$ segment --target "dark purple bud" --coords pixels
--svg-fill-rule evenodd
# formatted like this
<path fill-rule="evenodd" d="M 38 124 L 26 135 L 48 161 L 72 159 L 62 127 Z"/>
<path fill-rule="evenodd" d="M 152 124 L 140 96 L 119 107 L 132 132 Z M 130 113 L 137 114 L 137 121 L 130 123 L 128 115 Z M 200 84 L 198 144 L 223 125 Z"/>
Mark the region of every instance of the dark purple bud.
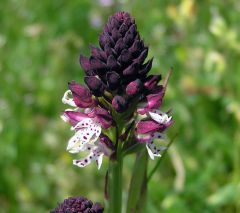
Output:
<path fill-rule="evenodd" d="M 73 81 L 69 83 L 68 86 L 72 93 L 74 102 L 79 107 L 83 108 L 87 108 L 92 106 L 94 102 L 93 103 L 92 95 L 89 90 L 89 89 L 76 83 L 77 82 Z"/>
<path fill-rule="evenodd" d="M 150 59 L 147 63 L 143 64 L 140 70 L 139 69 L 139 74 L 143 76 L 145 75 L 151 70 L 152 66 L 153 59 L 154 58 Z"/>
<path fill-rule="evenodd" d="M 116 111 L 120 113 L 124 112 L 127 108 L 128 105 L 126 100 L 121 96 L 118 96 L 118 95 L 114 97 L 112 101 L 112 105 L 115 109 Z"/>
<path fill-rule="evenodd" d="M 135 37 L 135 35 L 131 30 L 130 28 L 125 35 L 123 39 L 124 43 L 125 43 L 130 46 L 133 42 Z M 134 27 L 133 25 L 132 27 Z"/>
<path fill-rule="evenodd" d="M 137 26 L 134 24 L 132 24 L 130 28 L 129 27 L 129 32 L 130 30 L 131 34 L 135 35 L 133 36 L 135 37 L 137 33 Z"/>
<path fill-rule="evenodd" d="M 89 71 L 90 69 L 91 71 L 91 67 L 90 63 L 89 58 L 86 57 L 82 55 L 80 55 L 80 59 L 79 59 L 81 67 L 82 67 L 85 72 Z"/>
<path fill-rule="evenodd" d="M 119 31 L 117 29 L 113 29 L 112 33 L 112 37 L 116 43 L 118 40 L 119 38 L 120 40 L 121 35 Z"/>
<path fill-rule="evenodd" d="M 106 64 L 104 63 L 100 60 L 91 56 L 90 59 L 91 68 L 95 70 L 105 70 L 106 68 Z"/>
<path fill-rule="evenodd" d="M 111 70 L 116 70 L 118 67 L 117 61 L 113 55 L 110 55 L 107 60 L 107 65 L 110 69 Z"/>
<path fill-rule="evenodd" d="M 129 64 L 131 61 L 131 54 L 128 50 L 124 49 L 121 53 L 121 54 L 118 59 L 121 63 L 125 64 Z"/>
<path fill-rule="evenodd" d="M 106 43 L 107 42 L 106 37 L 104 33 L 102 33 L 99 38 L 99 44 L 102 49 L 104 49 L 104 47 Z"/>
<path fill-rule="evenodd" d="M 155 89 L 157 86 L 157 85 L 161 79 L 161 75 L 151 75 L 149 76 L 148 76 L 144 84 L 144 86 L 147 90 L 151 91 Z"/>
<path fill-rule="evenodd" d="M 109 23 L 108 24 L 110 29 L 112 28 L 115 29 L 113 28 L 118 29 L 120 27 L 120 23 L 118 21 L 115 17 L 110 17 L 109 19 Z"/>
<path fill-rule="evenodd" d="M 134 59 L 134 62 L 136 62 L 140 64 L 142 64 L 146 58 L 148 53 L 148 48 L 146 48 L 140 55 L 137 59 Z"/>
<path fill-rule="evenodd" d="M 114 48 L 118 55 L 119 54 L 120 54 L 122 50 L 123 50 L 125 46 L 124 45 L 123 40 L 121 37 L 117 42 Z"/>
<path fill-rule="evenodd" d="M 101 34 L 99 39 L 99 43 L 102 49 L 104 47 L 107 42 L 110 46 L 112 46 L 114 45 L 114 40 L 107 34 L 109 33 L 104 33 L 106 34 Z"/>
<path fill-rule="evenodd" d="M 103 93 L 105 89 L 105 87 L 102 81 L 96 76 L 87 76 L 84 78 L 85 82 L 89 88 L 92 93 L 97 96 L 101 96 Z"/>
<path fill-rule="evenodd" d="M 138 70 L 138 64 L 134 63 L 136 64 L 132 64 L 129 66 L 123 71 L 123 75 L 128 76 L 135 76 L 137 74 Z"/>
<path fill-rule="evenodd" d="M 119 32 L 123 35 L 127 32 L 128 28 L 128 27 L 124 22 L 119 29 Z"/>
<path fill-rule="evenodd" d="M 129 83 L 126 88 L 126 94 L 132 96 L 138 94 L 142 89 L 143 85 L 141 81 L 142 80 L 137 79 L 136 80 Z"/>
<path fill-rule="evenodd" d="M 119 90 L 115 91 L 114 95 L 118 95 L 122 96 L 126 89 L 127 84 L 131 81 L 135 80 L 138 78 L 145 82 L 144 79 L 146 75 L 151 68 L 152 64 L 152 60 L 148 61 L 147 63 L 143 64 L 147 57 L 148 51 L 148 47 L 145 46 L 137 30 L 137 26 L 134 20 L 128 13 L 124 12 L 116 12 L 113 16 L 109 17 L 108 21 L 99 37 L 99 43 L 101 48 L 96 48 L 92 47 L 92 50 L 90 58 L 84 58 L 85 62 L 84 66 L 87 70 L 87 76 L 94 76 L 98 75 L 98 78 L 101 80 L 105 87 L 103 88 L 109 91 L 113 90 L 117 87 L 119 87 Z M 120 85 L 118 85 L 119 82 L 118 77 L 106 74 L 109 72 L 113 72 L 113 71 L 118 73 L 119 77 L 124 79 L 120 80 Z M 92 90 L 89 85 L 89 87 L 92 93 Z"/>
<path fill-rule="evenodd" d="M 129 50 L 134 56 L 139 54 L 142 49 L 143 46 L 141 41 L 137 40 L 135 40 L 135 41 Z"/>
<path fill-rule="evenodd" d="M 104 46 L 104 50 L 107 56 L 113 55 L 114 53 L 114 51 L 109 44 L 107 44 Z"/>
<path fill-rule="evenodd" d="M 103 61 L 106 61 L 107 60 L 107 56 L 105 52 L 102 50 L 98 48 L 92 46 L 91 49 L 92 56 L 99 59 Z"/>
<path fill-rule="evenodd" d="M 121 80 L 119 74 L 113 71 L 114 72 L 108 72 L 106 78 L 107 76 L 107 81 L 109 89 L 114 90 L 118 88 L 120 84 Z"/>

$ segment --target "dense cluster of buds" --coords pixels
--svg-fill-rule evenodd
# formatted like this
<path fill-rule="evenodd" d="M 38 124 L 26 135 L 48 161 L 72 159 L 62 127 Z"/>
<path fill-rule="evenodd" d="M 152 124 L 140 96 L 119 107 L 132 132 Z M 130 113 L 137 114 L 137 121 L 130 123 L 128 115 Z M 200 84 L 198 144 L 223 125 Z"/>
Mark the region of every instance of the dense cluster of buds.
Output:
<path fill-rule="evenodd" d="M 113 95 L 112 104 L 115 109 L 119 112 L 122 112 L 128 109 L 128 105 L 135 96 L 140 94 L 144 89 L 144 84 L 147 80 L 146 75 L 151 68 L 152 64 L 152 59 L 144 63 L 148 53 L 148 47 L 146 47 L 140 37 L 135 23 L 128 13 L 120 12 L 111 17 L 110 17 L 99 39 L 100 48 L 92 47 L 91 55 L 89 58 L 81 55 L 80 58 L 80 63 L 86 74 L 85 81 L 92 93 L 97 96 L 104 96 L 104 93 L 109 92 Z"/>
<path fill-rule="evenodd" d="M 91 57 L 80 56 L 80 63 L 85 73 L 84 81 L 88 87 L 80 85 L 73 81 L 69 83 L 69 88 L 64 95 L 62 100 L 64 104 L 69 104 L 72 108 L 65 111 L 62 116 L 63 120 L 67 121 L 71 124 L 74 134 L 68 143 L 67 150 L 72 153 L 88 152 L 87 157 L 72 162 L 79 167 L 83 167 L 95 160 L 100 169 L 103 156 L 111 156 L 117 149 L 117 143 L 111 140 L 107 130 L 109 128 L 117 128 L 119 119 L 126 124 L 126 128 L 122 128 L 122 135 L 134 134 L 134 143 L 144 143 L 151 158 L 159 156 L 164 147 L 160 147 L 154 144 L 154 139 L 164 139 L 163 131 L 173 123 L 172 118 L 169 114 L 159 111 L 166 89 L 167 84 L 159 85 L 161 79 L 161 75 L 147 75 L 151 68 L 153 59 L 145 61 L 148 54 L 148 47 L 146 47 L 138 32 L 134 19 L 127 12 L 119 12 L 110 17 L 99 39 L 99 43 L 100 47 L 91 47 Z M 131 122 L 131 128 L 128 127 Z"/>
<path fill-rule="evenodd" d="M 71 197 L 69 198 L 64 200 L 64 202 L 59 204 L 58 207 L 51 211 L 49 212 L 52 213 L 103 213 L 104 209 L 99 203 L 92 204 L 94 203 L 92 201 L 87 199 L 88 198 L 80 197 Z"/>

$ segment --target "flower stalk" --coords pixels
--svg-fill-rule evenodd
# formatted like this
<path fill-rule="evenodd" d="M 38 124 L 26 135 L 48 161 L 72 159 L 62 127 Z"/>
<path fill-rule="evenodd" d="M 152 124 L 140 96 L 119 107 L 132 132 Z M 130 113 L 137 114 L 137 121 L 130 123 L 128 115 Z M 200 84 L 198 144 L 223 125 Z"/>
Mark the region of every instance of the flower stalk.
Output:
<path fill-rule="evenodd" d="M 122 167 L 123 165 L 122 164 L 123 162 L 121 153 L 118 153 L 117 159 L 109 161 L 109 169 L 108 167 L 109 177 L 108 185 L 109 193 L 109 213 L 121 213 L 122 209 Z"/>

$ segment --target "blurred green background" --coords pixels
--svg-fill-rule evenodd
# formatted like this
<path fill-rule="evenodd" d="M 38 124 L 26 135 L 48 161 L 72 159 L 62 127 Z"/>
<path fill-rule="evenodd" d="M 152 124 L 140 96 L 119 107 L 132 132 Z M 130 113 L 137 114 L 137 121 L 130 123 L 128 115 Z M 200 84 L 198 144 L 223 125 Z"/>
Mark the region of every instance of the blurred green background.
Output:
<path fill-rule="evenodd" d="M 107 167 L 107 159 L 99 172 L 94 164 L 82 169 L 73 166 L 71 162 L 74 157 L 65 151 L 67 141 L 71 134 L 69 127 L 58 117 L 65 108 L 60 99 L 67 88 L 67 82 L 74 79 L 81 83 L 83 74 L 78 61 L 80 53 L 89 55 L 89 44 L 97 44 L 98 36 L 108 16 L 119 10 L 129 11 L 136 19 L 140 33 L 150 48 L 149 57 L 155 56 L 152 73 L 162 73 L 164 77 L 170 67 L 174 67 L 174 72 L 169 85 L 163 108 L 165 110 L 172 108 L 176 123 L 168 132 L 170 138 L 178 132 L 177 138 L 149 185 L 148 213 L 169 212 L 240 212 L 240 88 L 240 1 L 236 0 L 150 0 L 100 0 L 96 1 L 82 0 L 75 1 L 53 0 L 32 1 L 28 0 L 0 0 L 0 174 L 0 212 L 35 213 L 47 212 L 55 207 L 58 202 L 69 196 L 84 195 L 95 201 L 103 201 L 104 178 Z M 129 183 L 130 173 L 134 158 L 130 156 L 125 159 L 124 177 L 125 189 Z M 150 161 L 149 165 L 151 169 L 156 162 Z"/>

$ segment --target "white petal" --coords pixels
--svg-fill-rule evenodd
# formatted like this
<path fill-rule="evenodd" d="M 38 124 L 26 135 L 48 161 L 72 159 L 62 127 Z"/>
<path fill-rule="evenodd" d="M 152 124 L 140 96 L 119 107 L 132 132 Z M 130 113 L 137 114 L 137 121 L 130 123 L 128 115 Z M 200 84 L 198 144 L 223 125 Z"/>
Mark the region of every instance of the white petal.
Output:
<path fill-rule="evenodd" d="M 91 152 L 90 153 L 87 157 L 77 160 L 73 160 L 73 164 L 79 167 L 84 167 L 88 165 L 93 161 L 96 161 L 98 166 L 98 169 L 100 169 L 102 163 L 103 153 L 100 152 L 98 148 L 98 147 L 94 148 L 90 148 Z"/>
<path fill-rule="evenodd" d="M 72 94 L 71 90 L 67 90 L 64 94 L 62 100 L 63 103 L 66 104 L 67 104 L 73 107 L 77 107 L 75 103 L 72 98 L 69 97 L 69 95 L 73 95 Z"/>
<path fill-rule="evenodd" d="M 101 133 L 101 128 L 100 124 L 93 122 L 93 120 L 89 118 L 86 118 L 80 122 L 74 127 L 72 128 L 75 130 L 82 130 L 82 140 L 86 140 L 87 139 L 88 141 L 95 142 L 99 137 Z"/>
<path fill-rule="evenodd" d="M 96 161 L 98 167 L 98 171 L 100 169 L 102 164 L 103 158 L 103 154 L 100 154 L 100 155 Z"/>
<path fill-rule="evenodd" d="M 80 137 L 80 133 L 78 132 L 76 132 L 70 139 L 68 142 L 67 148 L 67 152 L 68 151 L 71 153 L 76 153 L 80 151 L 81 151 L 82 147 L 84 144 L 85 143 L 81 142 Z"/>
<path fill-rule="evenodd" d="M 91 118 L 86 118 L 76 124 L 73 128 L 74 130 L 77 129 L 85 128 L 89 128 L 92 123 L 93 125 L 93 122 Z"/>
<path fill-rule="evenodd" d="M 73 165 L 75 165 L 82 168 L 83 167 L 87 166 L 88 165 L 93 161 L 91 160 L 87 157 L 86 158 L 77 160 L 73 160 Z"/>
<path fill-rule="evenodd" d="M 151 159 L 154 160 L 154 157 L 161 157 L 160 151 L 161 153 L 162 149 L 158 147 L 152 142 L 148 143 L 147 142 L 146 146 L 148 153 Z"/>
<path fill-rule="evenodd" d="M 150 117 L 155 121 L 161 124 L 165 124 L 169 122 L 170 121 L 172 117 L 167 115 L 166 113 L 161 112 L 158 110 L 154 110 L 154 112 L 149 112 Z"/>
<path fill-rule="evenodd" d="M 89 144 L 84 144 L 81 146 L 79 145 L 78 147 L 77 145 L 69 150 L 68 149 L 69 153 L 75 154 L 76 153 L 77 153 L 88 150 L 89 151 L 92 149 L 93 145 Z"/>
<path fill-rule="evenodd" d="M 146 144 L 146 147 L 149 155 L 152 160 L 154 160 L 154 156 L 151 150 L 148 146 L 148 144 Z"/>

